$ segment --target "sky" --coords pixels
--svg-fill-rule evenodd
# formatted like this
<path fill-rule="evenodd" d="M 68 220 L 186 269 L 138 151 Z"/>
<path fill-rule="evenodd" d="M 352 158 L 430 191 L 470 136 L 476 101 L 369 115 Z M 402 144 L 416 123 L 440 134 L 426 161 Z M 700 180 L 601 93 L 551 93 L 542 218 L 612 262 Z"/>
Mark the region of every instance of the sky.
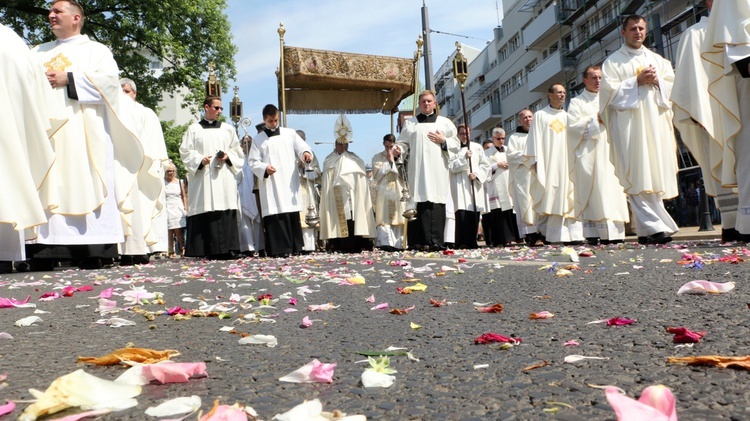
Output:
<path fill-rule="evenodd" d="M 239 97 L 243 104 L 243 117 L 249 117 L 254 125 L 262 122 L 261 111 L 264 105 L 271 103 L 278 106 L 275 71 L 279 65 L 279 23 L 283 21 L 286 31 L 284 43 L 288 46 L 408 58 L 413 58 L 417 39 L 422 30 L 421 11 L 423 0 L 392 0 L 370 1 L 342 0 L 284 0 L 274 1 L 252 0 L 229 0 L 226 12 L 232 25 L 231 31 L 239 50 L 236 56 L 237 77 L 235 81 L 222 81 L 230 90 L 223 97 L 226 115 L 233 96 L 233 86 L 239 86 Z M 502 0 L 472 0 L 468 2 L 458 2 L 454 0 L 424 0 L 429 12 L 430 30 L 469 36 L 473 39 L 431 32 L 433 72 L 454 52 L 456 41 L 481 50 L 493 36 L 493 30 L 502 18 Z M 390 116 L 381 114 L 346 115 L 352 125 L 353 139 L 349 149 L 369 163 L 373 155 L 382 150 L 382 137 L 390 132 Z M 333 132 L 337 115 L 310 115 L 288 114 L 287 127 L 306 131 L 308 141 L 321 162 L 334 149 L 332 144 L 315 145 L 314 142 L 332 142 L 335 138 Z M 254 136 L 255 130 L 251 126 L 249 134 Z M 420 66 L 424 74 L 423 62 Z"/>

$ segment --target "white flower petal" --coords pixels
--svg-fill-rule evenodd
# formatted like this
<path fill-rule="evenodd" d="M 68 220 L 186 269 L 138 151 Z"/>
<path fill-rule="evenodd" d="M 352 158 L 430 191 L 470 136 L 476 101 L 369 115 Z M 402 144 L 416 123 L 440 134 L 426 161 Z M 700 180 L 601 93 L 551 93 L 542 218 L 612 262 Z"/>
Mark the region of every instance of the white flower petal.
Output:
<path fill-rule="evenodd" d="M 567 363 L 574 363 L 589 359 L 607 360 L 610 358 L 604 357 L 591 357 L 580 355 L 570 355 L 565 357 L 564 362 Z"/>
<path fill-rule="evenodd" d="M 363 386 L 367 388 L 374 387 L 378 387 L 385 388 L 389 387 L 393 384 L 395 380 L 395 376 L 390 375 L 372 370 L 367 368 L 362 374 L 361 379 Z"/>
<path fill-rule="evenodd" d="M 193 412 L 200 408 L 202 402 L 199 396 L 194 395 L 190 397 L 180 397 L 172 399 L 162 403 L 155 407 L 150 407 L 144 412 L 148 415 L 156 417 L 162 417 L 188 413 Z"/>
<path fill-rule="evenodd" d="M 35 323 L 41 322 L 43 321 L 40 317 L 36 316 L 30 316 L 20 319 L 15 322 L 15 325 L 19 327 L 27 327 L 32 325 Z"/>
<path fill-rule="evenodd" d="M 246 337 L 242 338 L 238 341 L 240 345 L 249 344 L 264 344 L 269 347 L 275 347 L 278 343 L 277 338 L 272 335 L 251 335 Z"/>

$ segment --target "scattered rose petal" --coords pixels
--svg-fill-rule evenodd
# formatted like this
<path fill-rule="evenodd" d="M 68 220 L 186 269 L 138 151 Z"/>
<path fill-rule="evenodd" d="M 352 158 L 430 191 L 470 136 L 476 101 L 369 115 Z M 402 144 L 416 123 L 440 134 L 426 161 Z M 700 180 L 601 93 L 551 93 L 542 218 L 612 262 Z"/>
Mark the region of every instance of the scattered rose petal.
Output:
<path fill-rule="evenodd" d="M 288 304 L 293 305 L 297 305 L 297 299 L 292 297 L 292 298 L 289 299 Z"/>
<path fill-rule="evenodd" d="M 697 343 L 705 336 L 707 332 L 703 331 L 695 332 L 691 331 L 685 327 L 667 327 L 667 332 L 675 335 L 673 339 L 673 343 Z"/>
<path fill-rule="evenodd" d="M 11 340 L 14 339 L 13 336 L 6 332 L 0 332 L 0 339 L 7 339 Z"/>
<path fill-rule="evenodd" d="M 109 326 L 115 328 L 125 326 L 133 326 L 137 324 L 134 321 L 121 318 L 113 317 L 109 319 L 101 319 L 96 321 L 95 323 L 104 325 Z"/>
<path fill-rule="evenodd" d="M 541 368 L 550 364 L 548 361 L 543 361 L 540 363 L 534 364 L 526 367 L 521 370 L 523 371 L 529 371 L 535 369 Z"/>
<path fill-rule="evenodd" d="M 341 306 L 336 306 L 331 303 L 326 303 L 328 304 L 316 305 L 309 305 L 308 308 L 309 311 L 327 311 L 333 309 L 338 308 Z"/>
<path fill-rule="evenodd" d="M 329 364 L 321 363 L 319 360 L 316 359 L 283 377 L 279 378 L 280 381 L 294 383 L 332 383 L 332 379 L 336 365 L 336 363 Z"/>
<path fill-rule="evenodd" d="M 622 326 L 634 324 L 635 320 L 621 317 L 617 316 L 619 317 L 612 318 L 606 321 L 606 325 L 609 326 Z"/>
<path fill-rule="evenodd" d="M 199 396 L 194 395 L 189 397 L 178 397 L 164 402 L 155 407 L 150 407 L 146 409 L 145 413 L 150 416 L 157 417 L 163 417 L 176 415 L 195 412 L 199 409 L 202 403 Z"/>
<path fill-rule="evenodd" d="M 674 364 L 685 364 L 697 366 L 703 365 L 720 367 L 721 368 L 727 368 L 731 367 L 736 368 L 742 368 L 746 370 L 750 370 L 750 355 L 744 356 L 729 356 L 709 355 L 707 356 L 672 357 L 668 357 L 668 362 Z"/>
<path fill-rule="evenodd" d="M 52 301 L 61 297 L 60 293 L 54 292 L 49 292 L 42 294 L 39 299 L 39 301 L 47 302 Z"/>
<path fill-rule="evenodd" d="M 735 282 L 718 283 L 705 280 L 695 280 L 697 281 L 692 281 L 685 284 L 678 290 L 677 294 L 680 295 L 684 293 L 697 294 L 709 293 L 714 294 L 722 294 L 731 291 L 735 286 Z"/>
<path fill-rule="evenodd" d="M 360 276 L 355 276 L 346 279 L 346 283 L 347 283 L 351 285 L 364 285 L 366 282 L 364 277 Z"/>
<path fill-rule="evenodd" d="M 522 339 L 518 338 L 508 337 L 494 333 L 490 332 L 482 335 L 474 339 L 475 344 L 486 344 L 495 342 L 506 343 L 517 344 L 521 343 Z"/>
<path fill-rule="evenodd" d="M 177 350 L 167 350 L 159 351 L 151 349 L 139 348 L 121 348 L 101 357 L 78 357 L 78 362 L 87 363 L 97 365 L 117 365 L 123 363 L 129 363 L 152 364 L 163 361 L 169 360 L 173 357 L 181 355 Z"/>
<path fill-rule="evenodd" d="M 38 316 L 29 316 L 24 318 L 20 319 L 15 322 L 15 326 L 20 327 L 26 327 L 31 326 L 35 323 L 36 323 L 44 321 Z"/>
<path fill-rule="evenodd" d="M 35 305 L 28 306 L 31 296 L 29 294 L 25 300 L 21 301 L 11 298 L 4 298 L 0 297 L 0 308 L 21 307 L 34 307 Z"/>
<path fill-rule="evenodd" d="M 15 403 L 11 401 L 7 401 L 7 403 L 3 405 L 0 405 L 0 417 L 7 414 L 11 413 L 15 409 L 16 405 Z"/>
<path fill-rule="evenodd" d="M 410 306 L 411 307 L 401 309 L 397 308 L 395 308 L 389 311 L 390 314 L 403 315 L 408 313 L 416 307 L 414 305 Z"/>
<path fill-rule="evenodd" d="M 389 306 L 387 302 L 376 305 L 369 310 L 379 310 L 388 308 Z"/>
<path fill-rule="evenodd" d="M 252 416 L 258 415 L 257 414 L 253 415 L 255 411 L 250 408 L 244 408 L 240 405 L 236 403 L 232 406 L 226 405 L 219 405 L 219 401 L 216 400 L 212 409 L 212 410 L 200 418 L 199 421 L 247 421 L 247 415 L 250 411 Z"/>
<path fill-rule="evenodd" d="M 551 318 L 555 316 L 556 315 L 548 311 L 540 311 L 542 312 L 538 312 L 532 313 L 530 314 L 529 319 L 535 320 L 536 319 L 547 319 Z"/>
<path fill-rule="evenodd" d="M 569 340 L 564 343 L 563 346 L 579 346 L 580 344 L 578 341 L 574 340 Z"/>
<path fill-rule="evenodd" d="M 497 303 L 490 306 L 482 307 L 475 307 L 475 309 L 481 312 L 486 313 L 501 313 L 503 310 L 503 306 L 501 303 Z"/>
<path fill-rule="evenodd" d="M 258 344 L 265 345 L 268 347 L 273 347 L 277 346 L 278 342 L 276 337 L 272 335 L 249 335 L 249 336 L 241 338 L 238 343 L 242 345 L 247 344 Z"/>
<path fill-rule="evenodd" d="M 104 415 L 113 411 L 106 409 L 88 411 L 55 419 L 50 421 L 78 421 L 87 418 L 99 417 L 100 415 Z"/>
<path fill-rule="evenodd" d="M 430 304 L 435 307 L 441 307 L 445 305 L 446 303 L 446 299 L 441 300 L 439 301 L 432 298 L 430 298 Z"/>
<path fill-rule="evenodd" d="M 55 413 L 70 407 L 80 407 L 84 409 L 109 409 L 115 411 L 123 410 L 136 406 L 137 402 L 134 398 L 141 393 L 141 387 L 113 382 L 95 377 L 81 370 L 62 376 L 54 380 L 44 393 L 31 388 L 29 392 L 38 400 L 26 408 L 19 419 L 24 420 L 34 420 L 40 417 Z"/>
<path fill-rule="evenodd" d="M 313 321 L 311 320 L 310 320 L 308 316 L 303 317 L 303 318 L 301 323 L 302 327 L 309 327 L 313 325 Z"/>
<path fill-rule="evenodd" d="M 372 295 L 365 300 L 365 302 L 369 303 L 373 303 L 375 302 L 375 298 L 373 293 Z"/>
<path fill-rule="evenodd" d="M 617 415 L 619 421 L 640 421 L 644 420 L 655 421 L 677 421 L 676 406 L 676 400 L 670 389 L 662 385 L 650 386 L 644 389 L 640 397 L 637 401 L 620 393 L 618 389 L 614 387 L 607 387 L 605 390 L 607 400 L 614 410 Z"/>
<path fill-rule="evenodd" d="M 272 421 L 305 421 L 309 420 L 322 421 L 332 420 L 341 421 L 366 421 L 367 418 L 363 415 L 353 415 L 349 416 L 339 411 L 335 411 L 331 413 L 323 411 L 322 404 L 318 398 L 313 400 L 304 402 L 296 406 L 283 414 L 277 414 L 273 417 Z"/>
<path fill-rule="evenodd" d="M 410 327 L 414 330 L 420 329 L 422 326 L 413 322 L 410 322 Z"/>
<path fill-rule="evenodd" d="M 141 366 L 143 376 L 150 381 L 155 381 L 162 384 L 171 383 L 186 383 L 190 378 L 207 377 L 206 368 L 206 364 L 202 362 L 194 363 L 173 363 L 149 364 Z"/>
<path fill-rule="evenodd" d="M 567 363 L 574 363 L 589 359 L 603 360 L 607 360 L 610 358 L 604 357 L 594 357 L 579 355 L 569 355 L 564 358 L 564 362 Z"/>

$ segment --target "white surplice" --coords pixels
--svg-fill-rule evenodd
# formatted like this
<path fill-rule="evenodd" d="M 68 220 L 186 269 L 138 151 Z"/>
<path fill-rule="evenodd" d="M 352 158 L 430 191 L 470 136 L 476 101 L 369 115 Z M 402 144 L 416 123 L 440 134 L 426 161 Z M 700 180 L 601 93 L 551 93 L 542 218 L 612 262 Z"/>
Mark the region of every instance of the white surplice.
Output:
<path fill-rule="evenodd" d="M 569 155 L 567 139 L 567 112 L 548 106 L 534 114 L 527 141 L 525 155 L 531 165 L 536 164 L 536 171 L 532 173 L 532 180 L 530 189 L 534 211 L 540 216 L 539 231 L 551 242 L 564 242 L 579 241 L 583 239 L 581 222 L 576 220 L 574 214 L 573 184 L 570 178 L 572 160 Z"/>
<path fill-rule="evenodd" d="M 261 219 L 254 190 L 255 186 L 255 178 L 248 160 L 250 156 L 246 156 L 245 164 L 237 175 L 238 187 L 238 191 L 241 211 L 238 217 L 240 240 L 240 251 L 256 251 L 263 250 L 265 245 Z"/>
<path fill-rule="evenodd" d="M 488 159 L 491 166 L 490 176 L 486 181 L 485 186 L 488 203 L 487 213 L 491 210 L 498 209 L 505 211 L 513 208 L 513 200 L 510 193 L 509 184 L 509 168 L 504 168 L 497 165 L 508 162 L 505 146 L 503 151 L 498 150 L 494 145 L 484 151 Z"/>
<path fill-rule="evenodd" d="M 723 187 L 737 187 L 739 205 L 734 229 L 743 234 L 750 234 L 750 123 L 750 79 L 743 79 L 738 71 L 736 62 L 750 56 L 750 1 L 715 0 L 710 14 L 704 42 L 701 47 L 701 59 L 707 63 L 708 89 L 710 94 L 721 106 L 712 113 L 714 130 L 711 136 L 723 146 L 721 173 L 721 179 Z"/>
<path fill-rule="evenodd" d="M 457 153 L 452 156 L 449 162 L 450 178 L 451 182 L 450 185 L 454 206 L 454 211 L 460 210 L 483 213 L 488 211 L 484 186 L 490 175 L 491 169 L 491 165 L 481 145 L 475 142 L 468 142 L 472 154 L 470 159 L 466 157 L 467 148 L 461 147 Z M 473 181 L 469 179 L 469 162 L 471 162 L 472 169 L 477 178 Z M 474 199 L 475 203 L 471 203 Z"/>
<path fill-rule="evenodd" d="M 40 45 L 32 50 L 41 71 L 50 70 L 65 71 L 72 75 L 72 82 L 66 87 L 54 89 L 56 103 L 64 107 L 68 121 L 52 138 L 56 157 L 49 174 L 49 179 L 39 191 L 42 199 L 51 205 L 48 211 L 49 223 L 38 227 L 36 243 L 45 244 L 75 245 L 120 243 L 124 241 L 121 214 L 128 226 L 132 217 L 134 190 L 137 176 L 151 167 L 151 161 L 144 156 L 143 148 L 135 133 L 126 125 L 121 103 L 122 96 L 117 67 L 109 48 L 82 35 Z M 68 97 L 74 89 L 78 99 Z"/>
<path fill-rule="evenodd" d="M 673 234 L 679 229 L 668 213 L 654 210 L 659 206 L 664 207 L 660 201 L 678 196 L 677 177 L 677 149 L 672 124 L 672 114 L 669 99 L 674 79 L 674 72 L 669 61 L 645 48 L 633 49 L 624 44 L 621 48 L 606 59 L 602 67 L 602 82 L 600 92 L 600 115 L 603 120 L 616 157 L 615 164 L 617 175 L 626 192 L 636 219 L 636 230 L 639 237 L 662 233 Z M 637 74 L 650 65 L 655 66 L 660 87 L 649 84 L 638 86 Z M 640 201 L 633 201 L 630 196 L 642 196 L 642 201 L 650 203 L 651 207 L 636 206 Z"/>
<path fill-rule="evenodd" d="M 370 238 L 376 237 L 376 232 L 368 181 L 366 175 L 365 162 L 352 152 L 344 152 L 340 155 L 334 151 L 325 158 L 322 171 L 320 215 L 320 237 L 324 240 L 354 236 Z M 347 220 L 354 220 L 354 232 L 349 232 L 347 225 Z"/>
<path fill-rule="evenodd" d="M 574 183 L 574 214 L 577 219 L 583 221 L 584 237 L 598 237 L 604 240 L 622 240 L 625 235 L 625 223 L 629 221 L 629 214 L 626 195 L 615 173 L 611 147 L 608 142 L 606 130 L 599 122 L 599 94 L 584 89 L 580 95 L 572 99 L 568 108 L 568 138 L 570 153 L 574 158 L 571 178 Z"/>
<path fill-rule="evenodd" d="M 710 64 L 700 58 L 700 54 L 708 25 L 708 17 L 703 17 L 700 21 L 682 33 L 678 47 L 675 69 L 675 80 L 670 98 L 673 104 L 674 115 L 673 120 L 675 128 L 679 130 L 683 142 L 689 149 L 700 165 L 707 194 L 715 197 L 722 216 L 722 227 L 727 230 L 735 227 L 738 199 L 731 188 L 722 187 L 722 170 L 724 134 L 722 125 L 714 122 L 714 116 L 721 114 L 719 101 L 709 94 L 708 75 Z"/>
<path fill-rule="evenodd" d="M 453 122 L 439 115 L 435 123 L 419 123 L 415 116 L 406 121 L 397 141 L 397 145 L 403 153 L 403 159 L 408 160 L 408 181 L 410 193 L 414 203 L 430 202 L 440 204 L 446 204 L 450 198 L 448 191 L 449 179 L 448 162 L 451 155 L 458 152 L 459 144 L 457 137 L 457 130 Z M 445 148 L 429 140 L 428 133 L 436 131 L 442 133 L 446 138 Z"/>
<path fill-rule="evenodd" d="M 48 135 L 60 125 L 56 123 L 54 127 L 49 123 L 53 113 L 48 108 L 47 98 L 52 97 L 52 89 L 31 55 L 28 47 L 14 31 L 0 24 L 0 41 L 4 47 L 0 51 L 0 61 L 2 68 L 0 75 L 0 100 L 8 105 L 8 109 L 0 114 L 0 156 L 9 157 L 0 168 L 0 189 L 3 199 L 0 203 L 0 261 L 24 260 L 25 256 L 23 243 L 24 229 L 45 223 L 47 219 L 45 212 L 46 204 L 41 201 L 37 191 L 43 182 L 54 160 L 54 153 Z"/>
<path fill-rule="evenodd" d="M 528 133 L 517 131 L 508 137 L 505 147 L 509 167 L 508 170 L 510 192 L 513 199 L 513 205 L 517 220 L 518 229 L 521 237 L 538 232 L 537 223 L 538 215 L 534 212 L 533 205 L 533 200 L 530 191 L 532 179 L 531 166 L 530 160 L 525 156 Z"/>
<path fill-rule="evenodd" d="M 267 216 L 300 211 L 304 205 L 300 199 L 300 179 L 297 166 L 297 160 L 301 160 L 305 151 L 313 154 L 309 146 L 293 129 L 281 127 L 278 135 L 269 138 L 265 132 L 261 132 L 254 138 L 249 155 L 249 160 L 253 173 L 257 176 L 263 217 Z M 267 165 L 272 165 L 277 171 L 272 175 L 267 177 L 266 172 Z"/>
<path fill-rule="evenodd" d="M 238 193 L 236 181 L 236 174 L 241 171 L 246 161 L 235 130 L 231 125 L 226 123 L 215 122 L 221 126 L 217 128 L 204 128 L 198 123 L 191 124 L 183 137 L 180 147 L 180 156 L 188 172 L 188 215 L 193 216 L 208 212 L 238 209 Z M 224 151 L 232 165 L 218 160 L 215 156 L 218 151 Z M 202 163 L 203 158 L 210 155 L 214 157 L 208 164 L 199 169 Z"/>

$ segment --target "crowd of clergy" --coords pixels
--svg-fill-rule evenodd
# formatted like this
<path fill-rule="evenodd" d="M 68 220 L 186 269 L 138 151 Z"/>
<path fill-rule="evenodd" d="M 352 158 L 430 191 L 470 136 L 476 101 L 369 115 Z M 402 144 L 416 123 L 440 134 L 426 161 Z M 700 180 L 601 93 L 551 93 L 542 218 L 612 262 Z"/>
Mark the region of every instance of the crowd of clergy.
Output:
<path fill-rule="evenodd" d="M 405 121 L 399 134 L 382 137 L 383 150 L 366 162 L 348 149 L 354 133 L 344 114 L 336 121 L 334 150 L 319 163 L 301 131 L 280 126 L 280 109 L 266 104 L 256 135 L 239 138 L 234 126 L 221 122 L 222 102 L 218 95 L 204 98 L 202 119 L 188 127 L 178 151 L 188 177 L 183 184 L 167 154 L 159 120 L 153 111 L 136 102 L 137 88 L 131 79 L 121 79 L 110 49 L 80 33 L 85 19 L 81 5 L 72 0 L 55 0 L 50 7 L 49 22 L 57 40 L 30 49 L 11 29 L 0 25 L 2 69 L 0 94 L 11 109 L 0 116 L 4 128 L 0 152 L 11 158 L 0 169 L 4 198 L 0 205 L 0 273 L 17 269 L 50 270 L 63 260 L 84 269 L 100 268 L 117 260 L 123 265 L 149 262 L 149 254 L 175 253 L 194 258 L 232 259 L 244 256 L 284 257 L 314 251 L 360 252 L 367 249 L 437 251 L 452 247 L 476 249 L 480 235 L 488 246 L 601 243 L 622 242 L 630 222 L 642 244 L 667 244 L 678 229 L 662 202 L 678 195 L 676 129 L 702 168 L 707 194 L 715 196 L 722 215 L 722 239 L 733 241 L 750 240 L 750 65 L 750 33 L 736 16 L 750 17 L 749 1 L 707 0 L 711 14 L 683 33 L 675 65 L 644 46 L 648 23 L 639 15 L 624 17 L 621 30 L 624 44 L 599 66 L 588 66 L 582 74 L 585 90 L 569 101 L 564 84 L 554 83 L 548 90 L 549 105 L 533 113 L 528 108 L 518 113 L 518 127 L 508 138 L 500 126 L 483 145 L 472 141 L 468 128 L 439 115 L 433 91 L 421 91 L 417 115 Z"/>

